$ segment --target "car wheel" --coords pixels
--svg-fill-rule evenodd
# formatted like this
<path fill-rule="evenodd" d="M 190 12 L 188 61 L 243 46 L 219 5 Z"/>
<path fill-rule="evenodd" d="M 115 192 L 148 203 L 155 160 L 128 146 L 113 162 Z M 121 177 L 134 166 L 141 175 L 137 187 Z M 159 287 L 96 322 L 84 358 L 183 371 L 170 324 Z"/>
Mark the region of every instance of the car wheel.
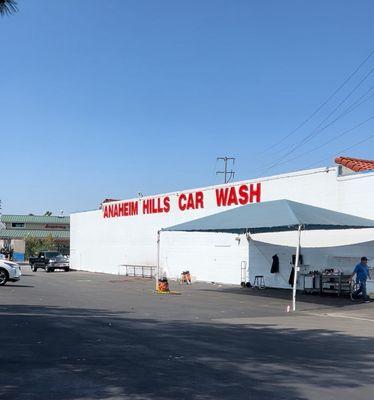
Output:
<path fill-rule="evenodd" d="M 45 270 L 47 273 L 51 272 L 51 271 L 50 267 L 46 266 Z"/>
<path fill-rule="evenodd" d="M 68 272 L 70 268 L 68 267 L 64 269 L 66 273 L 67 272 Z"/>
<path fill-rule="evenodd" d="M 5 284 L 7 281 L 9 277 L 8 272 L 4 269 L 0 269 L 0 285 L 5 285 Z"/>
<path fill-rule="evenodd" d="M 31 269 L 33 272 L 37 272 L 37 268 L 38 269 L 36 266 L 32 266 Z"/>

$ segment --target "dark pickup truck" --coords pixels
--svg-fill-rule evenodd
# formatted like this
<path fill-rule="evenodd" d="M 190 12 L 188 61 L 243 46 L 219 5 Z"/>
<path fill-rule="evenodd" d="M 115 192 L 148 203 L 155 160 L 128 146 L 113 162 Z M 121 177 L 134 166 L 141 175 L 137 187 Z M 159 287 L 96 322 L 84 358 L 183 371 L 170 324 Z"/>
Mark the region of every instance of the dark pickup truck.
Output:
<path fill-rule="evenodd" d="M 38 253 L 38 257 L 29 257 L 29 263 L 33 272 L 37 272 L 38 268 L 45 269 L 46 272 L 50 272 L 56 269 L 62 269 L 66 271 L 66 272 L 70 270 L 69 264 L 69 260 L 60 253 L 53 251 L 43 251 Z"/>

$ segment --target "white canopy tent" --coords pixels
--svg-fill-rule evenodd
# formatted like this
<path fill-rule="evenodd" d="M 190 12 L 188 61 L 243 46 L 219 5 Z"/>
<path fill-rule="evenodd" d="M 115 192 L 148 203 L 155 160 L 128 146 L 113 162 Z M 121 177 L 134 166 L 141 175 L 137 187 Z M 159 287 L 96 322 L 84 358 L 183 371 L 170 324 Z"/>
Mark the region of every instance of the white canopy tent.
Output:
<path fill-rule="evenodd" d="M 295 269 L 292 294 L 293 305 L 292 310 L 296 311 L 296 292 L 297 274 L 299 270 L 299 261 L 301 234 L 303 230 L 333 230 L 374 228 L 374 221 L 356 216 L 309 205 L 288 200 L 278 200 L 252 204 L 236 208 L 181 224 L 165 228 L 158 232 L 157 242 L 158 248 L 157 264 L 158 268 L 157 281 L 159 277 L 160 261 L 160 243 L 162 231 L 207 232 L 221 232 L 237 234 L 294 231 L 298 232 L 296 246 Z"/>

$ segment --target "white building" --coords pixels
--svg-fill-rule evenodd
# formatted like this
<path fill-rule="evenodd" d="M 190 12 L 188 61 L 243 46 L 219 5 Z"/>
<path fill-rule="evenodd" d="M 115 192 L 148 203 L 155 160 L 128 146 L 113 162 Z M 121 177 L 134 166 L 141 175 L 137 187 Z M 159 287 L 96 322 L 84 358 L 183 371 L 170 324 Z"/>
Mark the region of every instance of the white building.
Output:
<path fill-rule="evenodd" d="M 340 165 L 334 167 L 313 169 L 239 182 L 107 203 L 99 210 L 71 214 L 71 266 L 76 269 L 117 274 L 124 274 L 124 264 L 145 265 L 157 265 L 157 233 L 160 229 L 250 203 L 282 199 L 287 199 L 358 216 L 374 219 L 374 171 L 354 172 L 361 160 L 344 159 L 338 161 L 344 165 L 349 165 L 348 169 Z M 219 233 L 200 233 L 162 232 L 160 260 L 161 269 L 171 278 L 179 276 L 181 272 L 188 269 L 196 280 L 241 284 L 241 266 L 246 262 L 248 278 L 252 283 L 255 275 L 264 275 L 267 286 L 287 288 L 291 267 L 290 263 L 296 241 L 296 232 L 254 234 L 249 245 L 245 236 Z M 302 248 L 304 270 L 320 270 L 326 268 L 339 268 L 348 273 L 363 254 L 374 260 L 374 229 L 359 230 L 303 232 Z M 273 254 L 279 255 L 280 271 L 276 274 L 269 273 Z M 374 162 L 366 162 L 366 169 L 374 169 Z"/>

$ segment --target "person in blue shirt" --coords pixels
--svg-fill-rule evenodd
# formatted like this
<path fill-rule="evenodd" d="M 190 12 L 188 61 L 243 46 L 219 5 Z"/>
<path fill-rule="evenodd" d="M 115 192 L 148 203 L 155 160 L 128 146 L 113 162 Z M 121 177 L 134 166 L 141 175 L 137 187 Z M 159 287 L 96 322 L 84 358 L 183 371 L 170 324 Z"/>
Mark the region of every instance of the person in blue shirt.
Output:
<path fill-rule="evenodd" d="M 368 260 L 366 257 L 362 257 L 360 263 L 356 265 L 356 266 L 353 272 L 350 277 L 349 282 L 352 282 L 352 279 L 355 274 L 356 276 L 356 283 L 359 284 L 359 288 L 354 292 L 351 294 L 352 298 L 353 299 L 357 299 L 357 298 L 361 292 L 363 299 L 365 303 L 369 303 L 370 299 L 367 294 L 366 286 L 366 282 L 368 278 L 371 279 L 370 276 L 368 266 L 367 264 Z"/>

